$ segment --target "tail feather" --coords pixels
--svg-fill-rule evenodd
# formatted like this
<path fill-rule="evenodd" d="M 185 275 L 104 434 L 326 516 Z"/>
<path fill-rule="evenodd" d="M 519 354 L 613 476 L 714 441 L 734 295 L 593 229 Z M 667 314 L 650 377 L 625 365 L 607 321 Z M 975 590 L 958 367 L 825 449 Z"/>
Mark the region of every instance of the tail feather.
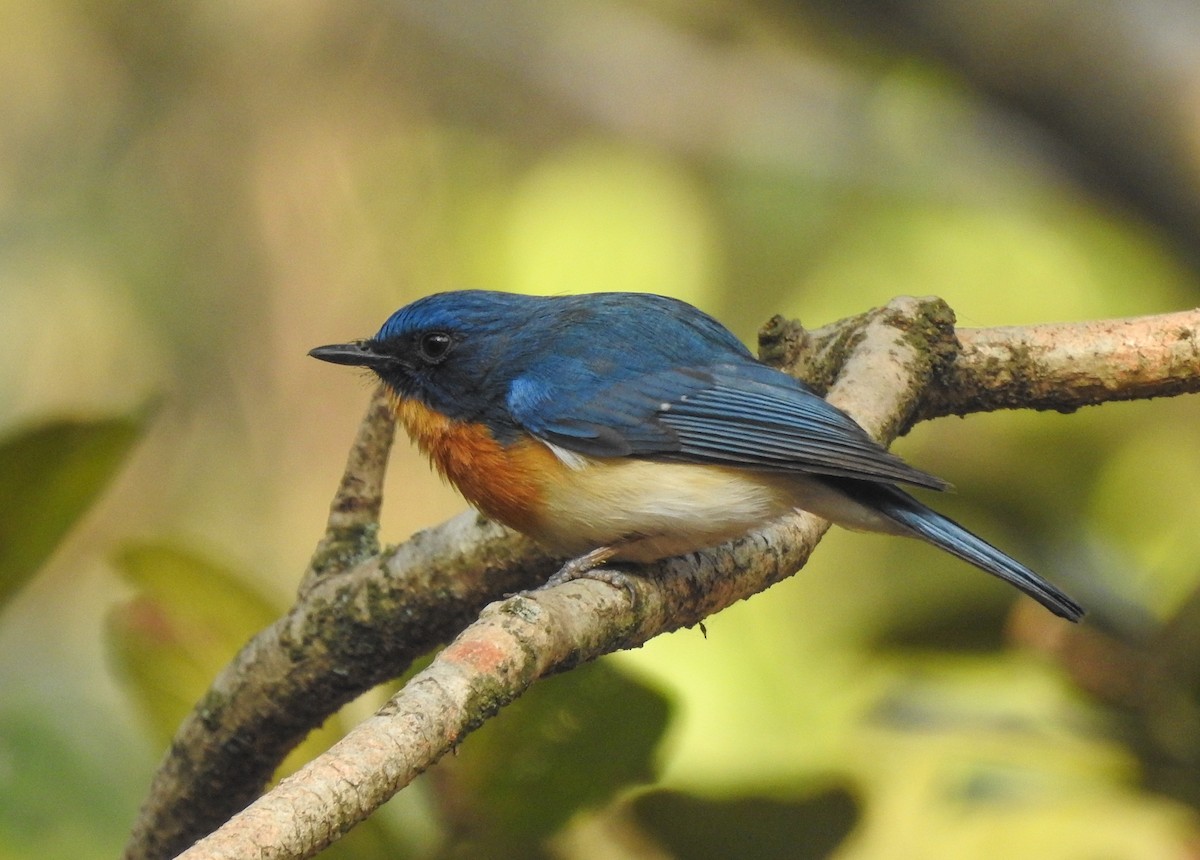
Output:
<path fill-rule="evenodd" d="M 1077 622 L 1084 614 L 1083 608 L 1071 598 L 1030 569 L 952 520 L 933 510 L 894 486 L 859 482 L 847 482 L 840 485 L 841 489 L 857 501 L 883 514 L 906 531 L 1011 584 L 1040 603 L 1055 615 Z"/>

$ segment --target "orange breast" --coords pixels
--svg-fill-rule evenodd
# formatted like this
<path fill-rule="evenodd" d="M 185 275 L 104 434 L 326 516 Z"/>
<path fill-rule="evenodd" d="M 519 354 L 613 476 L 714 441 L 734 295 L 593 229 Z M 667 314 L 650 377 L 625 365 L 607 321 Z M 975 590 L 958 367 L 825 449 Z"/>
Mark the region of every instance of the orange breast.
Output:
<path fill-rule="evenodd" d="M 421 450 L 427 454 L 440 473 L 456 487 L 470 503 L 488 516 L 517 530 L 527 532 L 536 530 L 542 510 L 546 480 L 566 469 L 551 451 L 538 441 L 527 437 L 507 446 L 501 445 L 486 426 L 453 421 L 413 399 L 397 400 L 396 410 L 397 418 Z"/>

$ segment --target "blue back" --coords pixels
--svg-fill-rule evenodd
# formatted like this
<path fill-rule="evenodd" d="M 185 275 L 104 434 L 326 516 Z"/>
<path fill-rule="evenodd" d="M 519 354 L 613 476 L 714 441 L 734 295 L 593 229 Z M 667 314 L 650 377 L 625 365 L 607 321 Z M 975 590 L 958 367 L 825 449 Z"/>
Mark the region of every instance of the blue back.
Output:
<path fill-rule="evenodd" d="M 772 471 L 813 473 L 878 481 L 900 481 L 941 488 L 945 483 L 909 466 L 874 442 L 854 421 L 793 378 L 761 363 L 720 323 L 687 303 L 659 295 L 617 292 L 558 297 L 541 297 L 482 291 L 460 291 L 423 297 L 393 314 L 371 344 L 382 353 L 411 356 L 421 335 L 437 332 L 449 335 L 454 344 L 443 360 L 433 363 L 405 361 L 403 370 L 383 377 L 403 396 L 414 397 L 456 420 L 485 424 L 501 442 L 508 443 L 526 433 L 567 450 L 593 457 L 633 457 L 728 465 Z"/>
<path fill-rule="evenodd" d="M 506 404 L 515 382 L 527 398 L 586 397 L 615 382 L 627 380 L 664 367 L 703 366 L 724 361 L 755 361 L 744 345 L 717 321 L 687 303 L 659 295 L 615 292 L 572 296 L 540 297 L 479 290 L 467 290 L 436 294 L 415 301 L 394 313 L 383 325 L 373 342 L 402 341 L 426 331 L 446 331 L 456 339 L 453 357 L 434 373 L 420 374 L 397 385 L 403 395 L 416 397 L 455 419 L 489 423 L 497 433 L 509 437 L 515 428 Z"/>

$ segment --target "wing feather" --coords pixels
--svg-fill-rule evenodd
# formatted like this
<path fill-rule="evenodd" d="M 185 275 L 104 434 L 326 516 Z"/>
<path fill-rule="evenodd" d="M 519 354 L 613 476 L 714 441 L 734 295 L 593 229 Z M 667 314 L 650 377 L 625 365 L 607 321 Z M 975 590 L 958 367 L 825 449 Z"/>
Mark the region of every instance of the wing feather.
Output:
<path fill-rule="evenodd" d="M 585 394 L 537 389 L 530 381 L 518 382 L 508 403 L 516 419 L 538 438 L 578 454 L 595 457 L 631 457 L 734 466 L 772 471 L 828 475 L 884 483 L 897 482 L 944 490 L 948 483 L 910 466 L 874 441 L 859 425 L 794 378 L 750 360 L 701 368 L 676 368 L 618 381 Z"/>

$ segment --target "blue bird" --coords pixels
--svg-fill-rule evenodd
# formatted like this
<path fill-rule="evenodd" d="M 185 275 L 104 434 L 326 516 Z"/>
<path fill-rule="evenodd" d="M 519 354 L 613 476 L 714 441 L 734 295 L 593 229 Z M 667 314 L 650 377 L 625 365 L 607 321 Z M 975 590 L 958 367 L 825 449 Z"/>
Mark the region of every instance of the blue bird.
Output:
<path fill-rule="evenodd" d="M 1028 568 L 897 487 L 897 483 L 941 491 L 948 483 L 909 465 L 879 445 L 852 419 L 797 380 L 758 361 L 721 323 L 687 303 L 662 296 L 615 292 L 552 298 L 473 290 L 441 293 L 420 299 L 395 312 L 372 339 L 313 348 L 309 355 L 328 362 L 371 368 L 393 393 L 398 420 L 445 478 L 484 514 L 535 539 L 550 550 L 579 557 L 564 570 L 570 578 L 611 559 L 643 563 L 714 547 L 799 508 L 849 528 L 920 538 L 1013 585 L 1061 617 L 1076 621 L 1084 612 L 1076 602 Z"/>

